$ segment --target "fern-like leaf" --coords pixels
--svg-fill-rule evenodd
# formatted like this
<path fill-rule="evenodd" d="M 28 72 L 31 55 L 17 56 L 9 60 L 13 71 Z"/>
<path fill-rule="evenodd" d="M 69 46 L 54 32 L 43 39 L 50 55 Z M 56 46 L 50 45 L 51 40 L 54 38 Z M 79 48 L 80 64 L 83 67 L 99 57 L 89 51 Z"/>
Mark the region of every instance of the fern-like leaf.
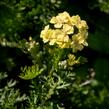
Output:
<path fill-rule="evenodd" d="M 40 70 L 38 65 L 34 65 L 29 67 L 25 66 L 24 68 L 21 68 L 22 72 L 19 77 L 22 79 L 27 80 L 32 79 L 36 77 L 44 71 L 44 68 L 41 69 Z"/>

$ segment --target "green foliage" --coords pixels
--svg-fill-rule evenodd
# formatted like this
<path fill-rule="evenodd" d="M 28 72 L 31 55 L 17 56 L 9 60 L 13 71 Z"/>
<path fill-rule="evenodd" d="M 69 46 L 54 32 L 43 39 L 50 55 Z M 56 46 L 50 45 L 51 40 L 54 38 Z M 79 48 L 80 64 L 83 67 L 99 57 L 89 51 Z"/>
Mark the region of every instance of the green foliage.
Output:
<path fill-rule="evenodd" d="M 109 52 L 109 38 L 108 36 L 109 32 L 108 28 L 109 28 L 109 0 L 93 0 L 89 1 L 73 0 L 20 0 L 2 0 L 0 3 L 0 59 L 0 109 L 56 109 L 109 109 L 109 79 L 109 70 L 108 68 L 109 64 L 109 60 L 108 56 Z M 52 16 L 54 16 L 63 11 L 68 11 L 70 15 L 80 15 L 81 19 L 83 19 L 87 21 L 89 28 L 88 47 L 79 52 L 73 53 L 72 49 L 61 49 L 56 46 L 51 46 L 43 43 L 41 39 L 39 38 L 41 30 L 47 25 Z"/>
<path fill-rule="evenodd" d="M 0 88 L 0 108 L 3 109 L 15 109 L 17 107 L 17 103 L 19 103 L 27 99 L 26 95 L 22 95 L 21 97 L 19 90 L 15 89 L 14 88 L 15 84 L 16 86 L 16 81 L 11 80 L 6 83 L 8 84 L 4 86 L 6 87 Z M 0 74 L 2 74 L 2 78 L 1 76 L 0 80 L 3 80 L 3 78 L 6 78 L 6 74 L 4 73 L 5 74 L 1 73 Z"/>
<path fill-rule="evenodd" d="M 107 0 L 97 0 L 99 4 L 97 5 L 100 7 L 101 11 L 105 12 L 105 13 L 109 14 L 109 1 Z"/>
<path fill-rule="evenodd" d="M 23 73 L 21 73 L 21 75 L 19 77 L 25 80 L 33 79 L 34 78 L 40 74 L 44 71 L 44 68 L 41 69 L 40 70 L 38 65 L 34 65 L 30 67 L 26 67 L 22 68 L 21 69 Z"/>

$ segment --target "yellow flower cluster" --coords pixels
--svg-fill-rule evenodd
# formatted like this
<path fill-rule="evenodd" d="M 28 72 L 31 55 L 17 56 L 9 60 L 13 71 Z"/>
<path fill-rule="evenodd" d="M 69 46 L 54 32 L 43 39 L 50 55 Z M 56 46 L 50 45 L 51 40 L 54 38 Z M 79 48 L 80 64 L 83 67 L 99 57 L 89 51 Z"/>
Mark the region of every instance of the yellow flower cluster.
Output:
<path fill-rule="evenodd" d="M 50 21 L 50 24 L 51 24 L 55 27 L 54 28 L 50 28 L 50 25 L 46 25 L 48 26 L 45 26 L 44 30 L 41 31 L 41 33 L 40 37 L 43 39 L 44 43 L 49 42 L 50 45 L 54 45 L 55 44 L 59 45 L 59 47 L 64 48 L 72 48 L 76 50 L 82 50 L 84 46 L 87 46 L 88 45 L 86 41 L 88 34 L 87 30 L 88 28 L 86 21 L 80 19 L 80 17 L 78 15 L 69 17 L 71 16 L 66 12 L 62 12 L 64 13 L 59 13 L 56 17 L 52 17 Z"/>
<path fill-rule="evenodd" d="M 80 58 L 75 58 L 77 57 L 73 54 L 68 54 L 68 59 L 61 61 L 58 63 L 59 67 L 62 68 L 67 69 L 65 68 L 72 67 L 70 68 L 71 70 L 73 65 L 80 64 Z"/>
<path fill-rule="evenodd" d="M 78 59 L 76 59 L 75 55 L 71 54 L 69 54 L 68 57 L 67 62 L 69 66 L 74 66 L 72 65 L 79 64 L 80 63 Z"/>

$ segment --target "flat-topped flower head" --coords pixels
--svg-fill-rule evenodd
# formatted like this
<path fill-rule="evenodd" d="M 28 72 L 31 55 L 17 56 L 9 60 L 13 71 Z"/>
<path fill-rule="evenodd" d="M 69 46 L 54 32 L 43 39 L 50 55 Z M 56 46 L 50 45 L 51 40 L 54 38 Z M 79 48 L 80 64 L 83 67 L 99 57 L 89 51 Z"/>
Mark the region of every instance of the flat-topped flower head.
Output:
<path fill-rule="evenodd" d="M 47 42 L 51 45 L 55 45 L 56 44 L 61 48 L 71 48 L 75 50 L 75 51 L 80 50 L 81 50 L 85 47 L 83 46 L 88 46 L 86 39 L 87 39 L 88 33 L 88 26 L 86 22 L 86 21 L 80 19 L 79 15 L 74 16 L 70 16 L 67 12 L 62 12 L 64 13 L 59 13 L 58 15 L 51 18 L 50 23 L 51 24 L 53 25 L 53 29 L 52 27 L 51 29 L 49 25 L 45 26 L 44 30 L 41 31 L 41 33 L 40 37 L 43 39 L 44 43 L 48 43 Z"/>

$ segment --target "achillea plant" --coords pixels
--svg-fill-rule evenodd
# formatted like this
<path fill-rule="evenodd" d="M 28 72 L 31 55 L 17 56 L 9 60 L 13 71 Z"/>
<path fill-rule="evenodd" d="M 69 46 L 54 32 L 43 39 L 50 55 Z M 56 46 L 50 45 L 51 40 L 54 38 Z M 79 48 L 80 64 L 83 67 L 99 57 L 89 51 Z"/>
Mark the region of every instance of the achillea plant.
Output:
<path fill-rule="evenodd" d="M 27 105 L 21 108 L 30 109 L 71 109 L 75 108 L 80 109 L 91 109 L 96 108 L 94 109 L 99 109 L 99 106 L 104 102 L 107 95 L 109 95 L 107 89 L 104 89 L 100 91 L 97 91 L 96 88 L 102 87 L 102 85 L 100 86 L 97 80 L 94 79 L 95 72 L 88 72 L 88 68 L 86 67 L 84 63 L 87 62 L 87 59 L 79 55 L 78 51 L 80 51 L 85 47 L 83 46 L 88 46 L 87 42 L 88 32 L 88 26 L 86 22 L 86 21 L 80 19 L 79 15 L 74 16 L 70 16 L 67 12 L 62 12 L 64 13 L 60 13 L 56 16 L 51 18 L 49 25 L 45 26 L 44 30 L 41 31 L 40 37 L 42 40 L 42 42 L 38 41 L 37 42 L 31 37 L 29 37 L 29 41 L 25 40 L 20 41 L 17 43 L 11 43 L 6 40 L 3 41 L 2 45 L 5 46 L 16 47 L 20 49 L 25 53 L 29 55 L 33 63 L 33 65 L 29 66 L 21 67 L 21 73 L 19 77 L 24 80 L 29 82 L 29 87 L 26 101 Z M 11 92 L 16 94 L 15 98 L 17 98 L 18 92 L 15 91 Z M 12 102 L 12 106 L 13 105 L 17 102 Z M 6 100 L 2 100 L 4 104 L 4 102 Z M 2 95 L 3 91 L 1 94 Z"/>
<path fill-rule="evenodd" d="M 82 64 L 87 60 L 81 56 L 76 56 L 76 52 L 81 50 L 86 46 L 87 46 L 88 27 L 86 21 L 80 19 L 79 15 L 74 16 L 70 16 L 67 12 L 63 12 L 54 17 L 51 18 L 50 23 L 49 25 L 45 26 L 44 30 L 41 31 L 40 37 L 41 37 L 44 44 L 42 45 L 38 44 L 38 45 L 33 44 L 32 49 L 28 50 L 27 50 L 33 58 L 35 61 L 34 65 L 29 67 L 24 67 L 24 69 L 22 68 L 23 73 L 19 76 L 22 79 L 27 80 L 31 80 L 32 84 L 31 86 L 32 88 L 30 91 L 30 96 L 28 97 L 29 107 L 32 109 L 54 108 L 55 109 L 66 108 L 67 104 L 69 100 L 75 104 L 77 100 L 75 95 L 72 94 L 80 93 L 82 88 L 86 87 L 81 85 L 83 80 L 85 81 L 82 76 L 81 78 L 75 73 L 80 71 L 81 65 Z M 88 84 L 90 84 L 92 80 L 89 80 Z M 34 50 L 37 51 L 37 56 L 34 51 Z M 28 43 L 28 45 L 32 45 L 29 42 Z M 73 107 L 71 104 L 69 108 Z M 63 102 L 63 96 L 65 100 Z M 39 65 L 37 66 L 39 67 L 35 66 L 35 65 Z M 35 40 L 34 43 L 36 43 Z M 41 47 L 42 49 L 39 48 Z M 82 70 L 81 71 L 83 74 Z"/>

